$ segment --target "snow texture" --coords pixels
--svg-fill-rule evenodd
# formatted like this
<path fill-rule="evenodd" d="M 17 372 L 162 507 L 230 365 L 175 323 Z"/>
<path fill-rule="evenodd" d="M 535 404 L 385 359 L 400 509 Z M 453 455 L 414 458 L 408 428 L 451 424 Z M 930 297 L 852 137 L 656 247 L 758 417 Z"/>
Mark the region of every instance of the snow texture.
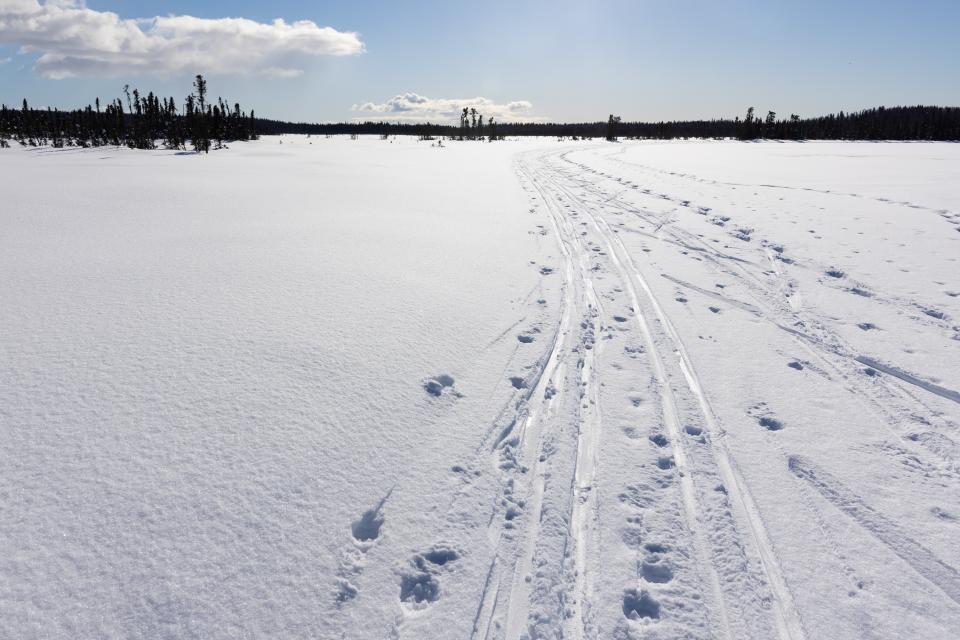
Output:
<path fill-rule="evenodd" d="M 950 144 L 510 141 L 491 144 L 281 137 L 243 144 L 207 156 L 123 150 L 0 150 L 0 550 L 0 638 L 484 638 L 952 639 L 960 625 L 960 167 L 960 146 Z"/>

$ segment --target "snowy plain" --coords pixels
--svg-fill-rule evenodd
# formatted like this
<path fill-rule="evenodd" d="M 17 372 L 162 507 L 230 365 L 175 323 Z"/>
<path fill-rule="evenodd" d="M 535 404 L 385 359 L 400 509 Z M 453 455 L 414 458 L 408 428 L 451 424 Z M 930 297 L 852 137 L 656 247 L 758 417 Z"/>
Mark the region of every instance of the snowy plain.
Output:
<path fill-rule="evenodd" d="M 895 143 L 577 142 L 530 139 L 493 144 L 285 136 L 241 144 L 205 156 L 120 149 L 0 151 L 0 638 L 668 638 L 766 639 L 956 638 L 960 614 L 960 145 Z"/>

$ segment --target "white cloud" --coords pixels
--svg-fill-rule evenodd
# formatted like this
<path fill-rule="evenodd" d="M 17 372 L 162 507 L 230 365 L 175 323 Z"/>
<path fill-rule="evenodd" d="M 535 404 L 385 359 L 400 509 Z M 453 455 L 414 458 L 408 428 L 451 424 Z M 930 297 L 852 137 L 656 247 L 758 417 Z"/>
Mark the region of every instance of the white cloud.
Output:
<path fill-rule="evenodd" d="M 260 72 L 262 75 L 283 78 L 294 78 L 303 75 L 303 70 L 297 69 L 274 67 L 267 67 Z"/>
<path fill-rule="evenodd" d="M 4 57 L 6 58 L 0 58 L 0 65 L 6 64 L 12 61 L 12 58 L 8 57 Z"/>
<path fill-rule="evenodd" d="M 244 18 L 205 19 L 188 16 L 170 16 L 141 19 L 123 19 L 114 13 L 88 9 L 82 0 L 0 0 L 0 44 L 20 46 L 20 53 L 40 54 L 33 69 L 42 76 L 55 79 L 84 75 L 113 76 L 127 74 L 238 74 L 255 73 L 281 77 L 293 77 L 303 72 L 296 64 L 308 56 L 339 56 L 363 53 L 364 47 L 357 33 L 343 32 L 308 21 L 260 23 Z"/>
<path fill-rule="evenodd" d="M 384 120 L 392 122 L 410 122 L 457 123 L 463 108 L 476 108 L 488 121 L 491 116 L 500 122 L 520 122 L 541 121 L 545 118 L 531 115 L 532 104 L 527 101 L 515 101 L 504 104 L 500 104 L 488 98 L 482 97 L 459 99 L 435 99 L 408 92 L 396 96 L 382 103 L 367 102 L 359 105 L 353 105 L 352 110 L 368 114 L 354 118 L 355 121 L 374 120 Z"/>

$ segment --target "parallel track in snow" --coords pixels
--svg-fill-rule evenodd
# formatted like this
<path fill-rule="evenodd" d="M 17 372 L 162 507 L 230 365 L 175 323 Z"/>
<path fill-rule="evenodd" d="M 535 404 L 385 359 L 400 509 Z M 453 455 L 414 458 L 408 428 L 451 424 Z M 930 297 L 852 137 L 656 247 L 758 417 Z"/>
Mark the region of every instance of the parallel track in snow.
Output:
<path fill-rule="evenodd" d="M 792 301 L 783 301 L 782 273 L 771 286 L 766 265 L 723 253 L 694 234 L 627 203 L 589 179 L 567 158 L 568 150 L 524 153 L 515 163 L 521 181 L 543 208 L 561 253 L 552 273 L 563 280 L 559 314 L 551 343 L 525 380 L 527 386 L 505 407 L 478 448 L 472 469 L 487 466 L 486 486 L 493 490 L 486 532 L 489 554 L 472 617 L 470 639 L 510 640 L 546 637 L 598 639 L 629 626 L 638 630 L 663 623 L 662 633 L 740 640 L 805 640 L 808 634 L 761 512 L 729 449 L 723 427 L 685 343 L 655 291 L 655 279 L 664 278 L 706 296 L 727 302 L 756 319 L 778 326 L 883 416 L 891 411 L 875 393 L 851 382 L 846 372 L 857 359 L 834 334 Z M 601 412 L 606 377 L 615 358 L 604 356 L 604 338 L 615 337 L 604 318 L 612 318 L 622 340 L 644 344 L 645 350 L 626 370 L 642 388 L 646 374 L 664 437 L 659 450 L 636 449 L 639 477 L 632 480 L 604 474 L 602 450 L 614 430 Z M 610 213 L 629 213 L 656 228 L 650 236 L 701 256 L 711 268 L 734 278 L 744 286 L 747 300 L 736 300 L 653 269 L 629 251 L 621 232 L 607 221 Z M 630 508 L 656 522 L 652 535 L 664 535 L 662 523 L 673 524 L 667 536 L 676 553 L 666 587 L 646 574 L 638 545 L 632 586 L 620 582 L 628 562 L 601 544 L 602 532 L 617 530 L 619 514 L 602 508 L 626 503 L 622 490 L 653 490 Z M 811 482 L 798 484 L 807 509 L 816 511 L 810 500 L 830 496 Z M 923 565 L 920 573 L 951 590 L 955 583 Z M 605 299 L 632 310 L 629 318 L 606 314 Z M 787 465 L 789 453 L 773 444 Z"/>
<path fill-rule="evenodd" d="M 579 410 L 580 398 L 574 394 L 589 393 L 592 382 L 592 353 L 584 348 L 584 319 L 595 318 L 598 303 L 584 272 L 580 250 L 571 239 L 568 221 L 549 210 L 549 218 L 563 258 L 563 289 L 560 317 L 552 347 L 531 385 L 531 389 L 513 421 L 497 437 L 493 444 L 496 473 L 502 476 L 500 501 L 511 500 L 518 514 L 507 517 L 503 509 L 495 506 L 488 533 L 494 552 L 475 615 L 470 638 L 519 638 L 526 633 L 529 622 L 532 593 L 538 586 L 533 578 L 542 544 L 541 527 L 544 523 L 545 499 L 558 504 L 561 510 L 553 518 L 568 519 L 577 508 L 579 482 L 584 482 L 582 470 L 590 466 L 579 459 L 591 456 L 588 434 L 578 434 L 584 422 Z M 559 422 L 566 422 L 577 431 L 578 446 L 569 448 L 568 455 L 550 459 L 545 454 Z M 559 621 L 564 615 L 565 601 L 556 602 L 552 618 Z M 569 482 L 554 482 L 551 476 L 569 474 Z M 561 571 L 546 578 L 562 584 Z M 511 464 L 503 464 L 506 456 Z"/>
<path fill-rule="evenodd" d="M 564 180 L 564 174 L 549 163 L 557 154 L 545 154 L 525 161 L 524 172 L 534 184 L 554 217 L 563 216 L 568 205 L 588 220 L 596 236 L 604 242 L 612 269 L 627 293 L 634 308 L 637 327 L 646 340 L 660 392 L 660 405 L 678 474 L 687 526 L 710 586 L 710 604 L 715 632 L 726 638 L 766 638 L 772 632 L 784 640 L 804 639 L 803 627 L 756 506 L 730 463 L 720 435 L 717 420 L 701 388 L 694 368 L 680 339 L 653 293 L 622 243 L 593 205 L 574 192 L 575 186 Z M 749 532 L 749 541 L 744 540 L 741 548 L 754 550 L 763 575 L 759 582 L 768 584 L 774 602 L 773 615 L 769 616 L 760 599 L 737 591 L 746 586 L 748 590 L 764 587 L 750 582 L 730 582 L 730 576 L 716 567 L 716 554 L 730 553 L 715 544 L 713 527 L 735 533 L 739 524 L 703 504 L 708 479 L 698 480 L 698 471 L 706 465 L 700 453 L 692 464 L 675 395 L 678 391 L 697 404 L 710 438 L 711 461 L 706 462 L 708 477 L 719 476 Z M 589 609 L 590 567 L 584 565 L 590 541 L 584 534 L 582 508 L 576 506 L 571 521 L 576 595 L 566 627 L 571 637 L 598 637 L 585 614 Z M 586 252 L 579 239 L 579 234 L 562 220 L 554 226 L 571 234 L 559 239 L 565 246 Z M 595 423 L 582 431 L 588 439 L 584 451 L 591 452 L 589 441 L 600 427 Z M 580 454 L 577 466 L 578 475 L 593 460 Z M 519 630 L 518 625 L 508 625 L 509 637 Z M 685 385 L 674 389 L 680 379 Z"/>
<path fill-rule="evenodd" d="M 780 556 L 773 535 L 785 554 L 792 548 L 778 521 L 768 528 L 753 488 L 754 470 L 739 467 L 715 404 L 729 420 L 723 389 L 704 387 L 713 377 L 699 371 L 679 329 L 685 326 L 662 295 L 665 280 L 730 309 L 729 322 L 769 323 L 810 356 L 803 365 L 867 403 L 873 415 L 892 430 L 900 408 L 928 392 L 955 401 L 952 390 L 927 384 L 920 378 L 855 354 L 825 319 L 802 302 L 790 276 L 769 247 L 721 250 L 667 216 L 631 201 L 628 192 L 682 202 L 573 161 L 569 148 L 526 152 L 516 158 L 515 167 L 543 235 L 551 235 L 559 247 L 549 264 L 536 265 L 544 277 L 562 280 L 559 308 L 544 328 L 541 354 L 507 401 L 481 435 L 460 487 L 450 496 L 440 538 L 472 560 L 471 580 L 456 585 L 445 576 L 443 599 L 453 590 L 475 606 L 460 621 L 472 640 L 520 640 L 530 638 L 682 637 L 733 640 L 806 640 L 819 623 L 815 616 L 805 624 L 790 584 L 797 564 L 791 555 Z M 855 500 L 855 495 L 774 437 L 766 450 L 774 464 L 783 461 L 779 480 L 794 483 L 798 516 L 814 524 L 815 548 L 843 572 L 851 586 L 862 584 L 857 563 L 851 560 L 837 524 L 824 518 L 822 504 L 831 503 L 955 601 L 958 578 L 953 568 Z M 637 234 L 702 261 L 706 277 L 722 276 L 740 286 L 724 291 L 712 290 L 691 271 L 664 272 L 636 249 Z M 398 639 L 419 637 L 430 603 L 405 609 L 395 628 Z M 870 386 L 856 379 L 865 364 L 910 384 L 904 393 L 896 380 L 874 379 Z M 915 441 L 949 458 L 951 442 L 921 435 Z M 809 604 L 808 594 L 796 593 L 802 604 Z"/>
<path fill-rule="evenodd" d="M 661 217 L 617 198 L 610 198 L 607 191 L 582 175 L 585 169 L 568 158 L 569 152 L 561 152 L 557 157 L 565 164 L 559 171 L 567 180 L 604 205 L 657 227 L 657 232 L 650 237 L 696 251 L 720 273 L 733 278 L 746 289 L 753 303 L 739 300 L 708 291 L 668 274 L 659 274 L 664 278 L 709 297 L 721 300 L 771 324 L 790 336 L 794 342 L 868 405 L 890 432 L 899 436 L 900 416 L 920 409 L 928 415 L 937 414 L 936 410 L 923 398 L 913 394 L 910 387 L 959 403 L 957 391 L 940 386 L 917 375 L 859 353 L 834 331 L 824 319 L 804 309 L 799 290 L 786 299 L 782 294 L 786 282 L 782 267 L 767 251 L 767 260 L 776 277 L 773 283 L 758 274 L 758 265 L 744 259 L 719 251 L 702 237 L 677 225 L 665 224 Z M 861 370 L 858 364 L 870 366 L 907 384 L 895 384 L 889 379 L 881 379 L 879 385 L 866 385 L 856 379 L 855 374 Z M 915 454 L 928 458 L 932 453 L 940 462 L 953 463 L 935 449 L 915 447 Z M 627 164 L 615 156 L 620 154 L 609 154 L 610 159 Z"/>

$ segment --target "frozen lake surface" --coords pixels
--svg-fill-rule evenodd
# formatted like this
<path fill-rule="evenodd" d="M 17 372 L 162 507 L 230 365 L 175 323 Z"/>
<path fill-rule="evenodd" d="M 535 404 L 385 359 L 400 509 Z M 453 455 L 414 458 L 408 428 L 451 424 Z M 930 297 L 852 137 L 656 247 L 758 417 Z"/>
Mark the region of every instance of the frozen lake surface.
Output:
<path fill-rule="evenodd" d="M 282 137 L 235 145 L 205 157 L 118 149 L 0 151 L 0 638 L 670 638 L 767 639 L 955 638 L 960 617 L 960 145 L 894 143 L 570 142 L 536 139 L 489 144 Z"/>

